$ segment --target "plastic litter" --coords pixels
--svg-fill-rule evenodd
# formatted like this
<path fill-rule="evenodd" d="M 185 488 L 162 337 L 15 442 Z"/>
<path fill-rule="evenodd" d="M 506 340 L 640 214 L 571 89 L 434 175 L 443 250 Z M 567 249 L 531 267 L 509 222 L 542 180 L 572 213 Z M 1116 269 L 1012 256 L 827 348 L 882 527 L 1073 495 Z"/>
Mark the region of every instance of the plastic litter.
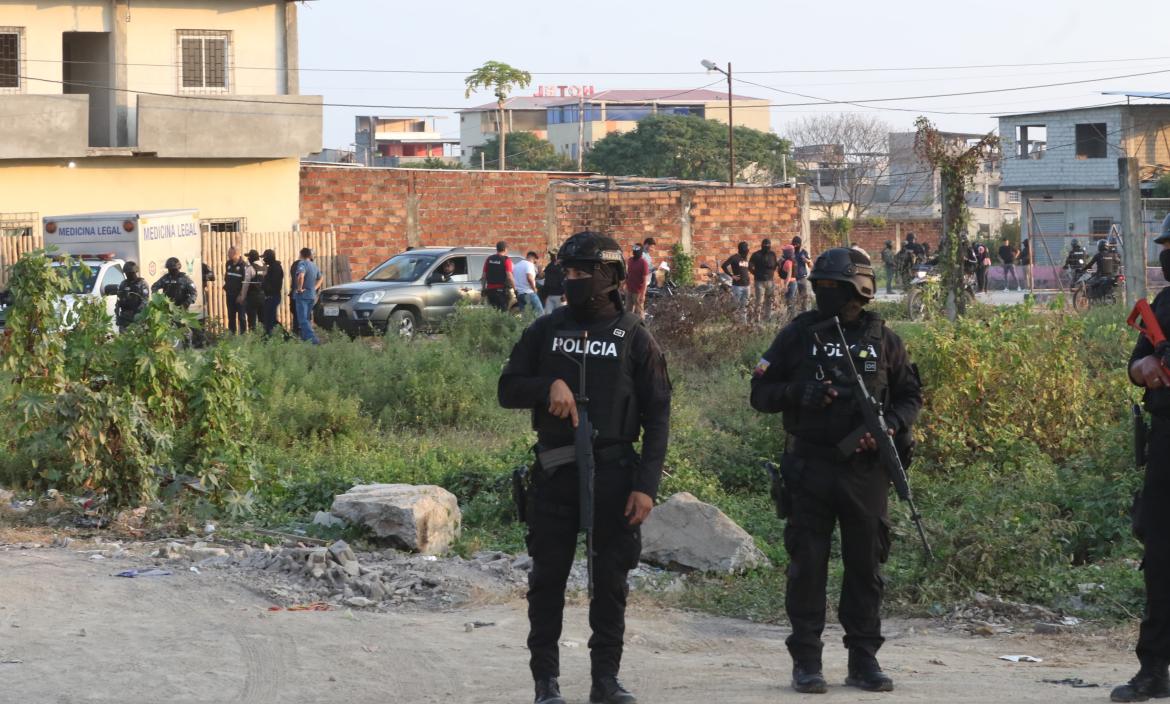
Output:
<path fill-rule="evenodd" d="M 1016 663 L 1026 662 L 1029 663 L 1042 663 L 1043 659 L 1028 655 L 1002 655 L 998 659 Z"/>
<path fill-rule="evenodd" d="M 131 569 L 118 573 L 114 576 L 128 578 L 170 576 L 173 574 L 171 571 L 154 568 L 145 570 Z"/>
<path fill-rule="evenodd" d="M 288 611 L 328 611 L 332 609 L 329 604 L 322 602 L 311 602 L 313 603 L 291 605 L 287 607 L 273 606 L 268 608 L 269 612 Z"/>
<path fill-rule="evenodd" d="M 1066 685 L 1075 688 L 1096 688 L 1102 686 L 1097 683 L 1086 682 L 1080 678 L 1066 678 L 1061 680 L 1047 679 L 1041 680 L 1044 683 L 1059 685 Z"/>

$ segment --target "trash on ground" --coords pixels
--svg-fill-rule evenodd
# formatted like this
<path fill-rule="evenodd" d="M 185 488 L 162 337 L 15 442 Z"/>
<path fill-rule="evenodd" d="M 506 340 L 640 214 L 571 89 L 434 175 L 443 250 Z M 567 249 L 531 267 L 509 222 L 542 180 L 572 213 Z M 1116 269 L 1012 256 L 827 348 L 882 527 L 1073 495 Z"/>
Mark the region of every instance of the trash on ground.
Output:
<path fill-rule="evenodd" d="M 468 622 L 464 624 L 465 630 L 466 632 L 470 632 L 476 629 L 495 626 L 496 624 L 492 622 L 472 621 L 474 622 Z"/>
<path fill-rule="evenodd" d="M 1080 678 L 1066 678 L 1059 680 L 1048 679 L 1040 680 L 1044 683 L 1070 686 L 1074 688 L 1094 688 L 1102 686 L 1097 683 L 1086 682 Z"/>
<path fill-rule="evenodd" d="M 998 659 L 1016 663 L 1024 662 L 1031 663 L 1043 663 L 1043 659 L 1028 655 L 1002 655 Z"/>
<path fill-rule="evenodd" d="M 322 602 L 314 602 L 305 604 L 296 604 L 285 607 L 275 606 L 269 607 L 268 611 L 328 611 L 332 609 L 329 604 Z"/>
<path fill-rule="evenodd" d="M 575 648 L 580 647 L 578 643 L 571 641 L 560 641 L 560 646 L 567 648 Z"/>
<path fill-rule="evenodd" d="M 19 659 L 5 659 L 0 661 L 0 665 L 9 664 L 21 664 L 24 662 Z"/>
<path fill-rule="evenodd" d="M 145 577 L 151 577 L 170 576 L 174 574 L 172 571 L 154 568 L 145 570 L 135 569 L 128 569 L 113 576 L 128 578 Z"/>

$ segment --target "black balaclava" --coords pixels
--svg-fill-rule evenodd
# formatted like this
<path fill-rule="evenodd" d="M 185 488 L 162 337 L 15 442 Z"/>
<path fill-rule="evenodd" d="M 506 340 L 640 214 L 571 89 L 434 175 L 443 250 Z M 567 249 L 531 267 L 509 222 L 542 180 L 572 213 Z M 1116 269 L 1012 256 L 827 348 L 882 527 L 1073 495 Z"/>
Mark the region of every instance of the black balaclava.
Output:
<path fill-rule="evenodd" d="M 746 243 L 742 243 L 737 247 L 738 254 L 742 257 L 746 257 L 749 253 L 749 247 Z"/>
<path fill-rule="evenodd" d="M 1159 255 L 1159 260 L 1161 265 L 1164 278 L 1168 281 L 1170 281 L 1170 249 L 1163 249 Z"/>
<path fill-rule="evenodd" d="M 852 285 L 842 282 L 836 282 L 836 286 L 817 285 L 813 287 L 817 310 L 827 317 L 838 316 L 846 305 L 855 297 L 856 293 Z"/>
<path fill-rule="evenodd" d="M 564 283 L 565 297 L 568 306 L 574 317 L 581 322 L 591 322 L 616 313 L 617 307 L 611 294 L 617 290 L 618 284 L 617 272 L 612 267 L 605 265 L 594 265 L 591 276 L 587 278 L 571 279 L 566 278 Z"/>
<path fill-rule="evenodd" d="M 762 251 L 770 251 L 771 247 L 771 243 L 769 239 L 764 239 L 761 245 Z"/>

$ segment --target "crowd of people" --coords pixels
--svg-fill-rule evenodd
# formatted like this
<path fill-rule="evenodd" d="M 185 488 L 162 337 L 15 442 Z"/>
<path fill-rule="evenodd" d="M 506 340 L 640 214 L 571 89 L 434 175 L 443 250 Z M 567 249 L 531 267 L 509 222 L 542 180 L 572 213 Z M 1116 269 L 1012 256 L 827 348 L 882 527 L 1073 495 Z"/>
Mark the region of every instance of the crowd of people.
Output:
<path fill-rule="evenodd" d="M 261 254 L 254 249 L 241 256 L 239 247 L 231 246 L 225 263 L 222 288 L 226 303 L 228 332 L 233 335 L 256 331 L 261 325 L 265 336 L 271 336 L 277 324 L 278 314 L 285 286 L 285 271 L 274 250 L 268 249 Z M 119 287 L 115 309 L 115 321 L 120 331 L 124 331 L 142 312 L 151 294 L 161 293 L 184 312 L 196 303 L 198 294 L 194 283 L 177 257 L 170 257 L 165 264 L 166 273 L 148 288 L 141 277 L 137 262 L 129 261 L 122 267 L 126 278 Z M 324 281 L 311 249 L 303 248 L 289 271 L 289 305 L 292 335 L 298 335 L 303 340 L 318 344 L 312 321 L 312 310 Z M 214 270 L 204 262 L 201 273 L 204 304 L 210 300 L 210 285 L 216 278 Z"/>

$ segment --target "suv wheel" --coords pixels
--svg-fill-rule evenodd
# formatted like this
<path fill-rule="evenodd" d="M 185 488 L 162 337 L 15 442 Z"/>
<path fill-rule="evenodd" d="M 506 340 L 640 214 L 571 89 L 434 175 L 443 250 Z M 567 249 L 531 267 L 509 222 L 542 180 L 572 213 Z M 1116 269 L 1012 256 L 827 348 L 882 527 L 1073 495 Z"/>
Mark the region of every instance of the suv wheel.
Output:
<path fill-rule="evenodd" d="M 417 318 L 411 310 L 401 309 L 393 312 L 388 320 L 387 327 L 387 335 L 394 334 L 404 338 L 412 338 L 416 333 L 419 327 Z"/>

